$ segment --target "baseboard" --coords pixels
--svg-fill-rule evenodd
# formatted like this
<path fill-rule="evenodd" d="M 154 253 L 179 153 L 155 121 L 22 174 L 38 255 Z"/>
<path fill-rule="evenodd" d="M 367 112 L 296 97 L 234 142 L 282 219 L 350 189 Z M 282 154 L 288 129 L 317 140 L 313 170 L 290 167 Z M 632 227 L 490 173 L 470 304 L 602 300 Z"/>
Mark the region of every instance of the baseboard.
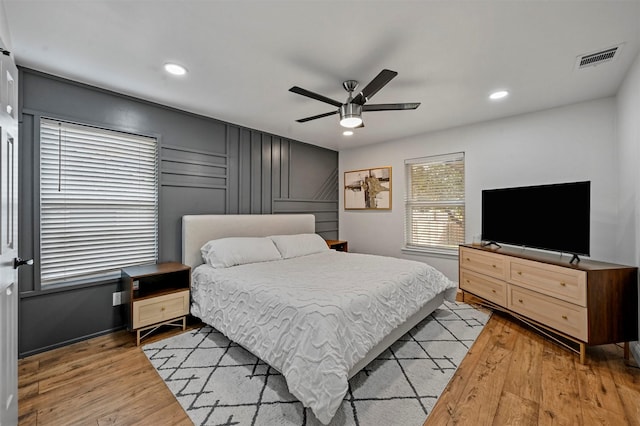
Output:
<path fill-rule="evenodd" d="M 46 346 L 32 350 L 23 352 L 18 354 L 18 358 L 21 359 L 44 352 L 59 348 L 65 346 L 82 341 L 97 337 L 117 331 L 124 329 L 126 326 L 122 326 L 116 327 L 79 337 L 71 339 L 51 345 Z"/>
<path fill-rule="evenodd" d="M 634 342 L 630 342 L 630 346 L 629 344 L 631 355 L 635 361 L 636 366 L 640 366 L 640 341 L 636 341 Z"/>

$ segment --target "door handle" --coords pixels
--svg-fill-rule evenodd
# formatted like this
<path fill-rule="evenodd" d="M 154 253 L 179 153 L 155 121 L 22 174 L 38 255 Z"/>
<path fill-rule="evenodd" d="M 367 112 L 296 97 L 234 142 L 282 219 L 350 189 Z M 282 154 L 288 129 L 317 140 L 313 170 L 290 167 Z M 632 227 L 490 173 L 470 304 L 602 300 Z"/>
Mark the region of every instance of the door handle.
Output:
<path fill-rule="evenodd" d="M 21 266 L 26 265 L 33 265 L 33 259 L 23 259 L 19 257 L 15 257 L 13 263 L 13 268 L 16 269 Z"/>

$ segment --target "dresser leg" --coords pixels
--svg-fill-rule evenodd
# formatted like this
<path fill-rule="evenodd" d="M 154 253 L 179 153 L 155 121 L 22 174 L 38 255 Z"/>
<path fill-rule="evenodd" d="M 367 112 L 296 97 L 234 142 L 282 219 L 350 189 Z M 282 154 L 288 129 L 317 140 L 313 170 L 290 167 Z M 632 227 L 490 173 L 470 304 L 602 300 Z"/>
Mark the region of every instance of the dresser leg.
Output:
<path fill-rule="evenodd" d="M 625 341 L 623 345 L 623 347 L 624 359 L 628 361 L 629 359 L 630 361 L 630 346 L 628 341 Z"/>

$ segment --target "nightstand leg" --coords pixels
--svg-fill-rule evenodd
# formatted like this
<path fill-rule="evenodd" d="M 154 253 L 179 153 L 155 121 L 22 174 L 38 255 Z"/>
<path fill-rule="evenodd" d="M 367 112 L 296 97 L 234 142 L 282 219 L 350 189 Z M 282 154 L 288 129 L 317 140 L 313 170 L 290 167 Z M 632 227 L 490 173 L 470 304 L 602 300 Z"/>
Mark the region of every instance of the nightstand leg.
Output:
<path fill-rule="evenodd" d="M 624 359 L 628 361 L 629 359 L 630 361 L 630 346 L 628 341 L 625 341 L 623 347 Z"/>
<path fill-rule="evenodd" d="M 580 343 L 580 353 L 579 351 L 580 359 L 580 363 L 584 365 L 585 363 L 586 365 L 586 344 L 582 343 Z"/>

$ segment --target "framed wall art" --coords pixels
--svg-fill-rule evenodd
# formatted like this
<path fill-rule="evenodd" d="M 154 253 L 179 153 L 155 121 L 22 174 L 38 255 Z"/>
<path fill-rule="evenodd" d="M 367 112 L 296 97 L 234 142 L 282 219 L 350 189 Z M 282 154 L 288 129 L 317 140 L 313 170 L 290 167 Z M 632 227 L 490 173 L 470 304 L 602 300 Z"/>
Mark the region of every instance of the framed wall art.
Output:
<path fill-rule="evenodd" d="M 367 209 L 384 210 L 391 210 L 392 176 L 392 167 L 379 167 L 374 168 L 350 171 L 344 172 L 344 206 L 345 210 L 363 210 Z"/>

